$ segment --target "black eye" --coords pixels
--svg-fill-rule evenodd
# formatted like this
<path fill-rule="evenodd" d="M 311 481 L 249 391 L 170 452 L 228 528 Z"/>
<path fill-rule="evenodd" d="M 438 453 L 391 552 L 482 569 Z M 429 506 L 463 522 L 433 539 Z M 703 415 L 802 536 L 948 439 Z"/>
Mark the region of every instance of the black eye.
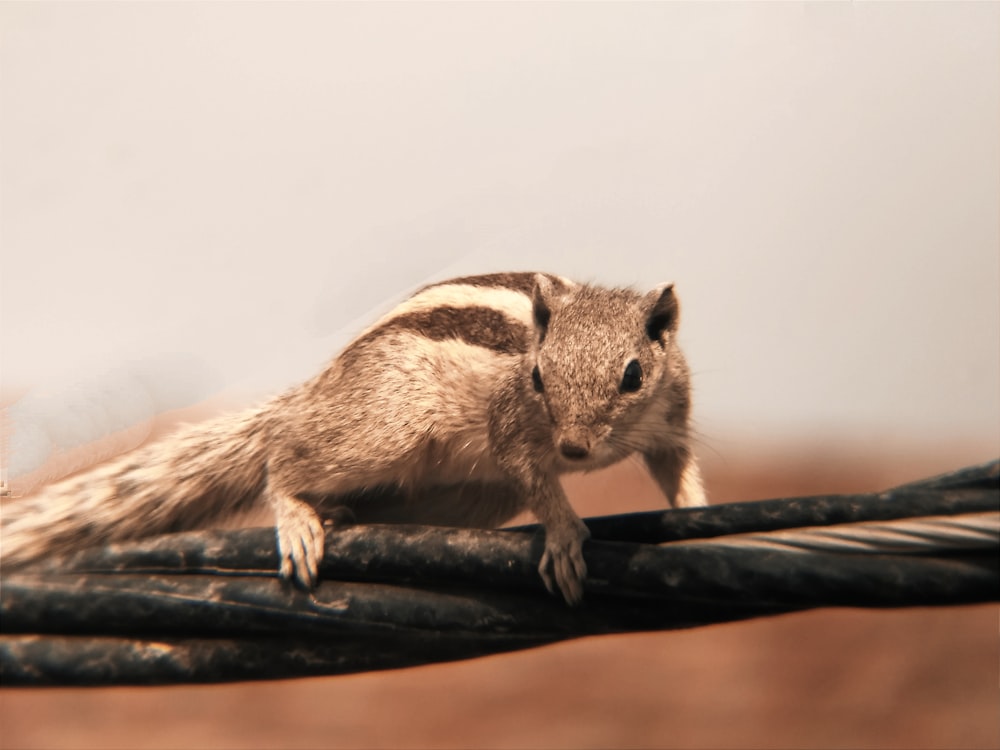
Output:
<path fill-rule="evenodd" d="M 620 392 L 634 392 L 640 389 L 642 382 L 642 368 L 637 360 L 631 360 L 626 366 L 620 386 Z"/>
<path fill-rule="evenodd" d="M 533 386 L 536 391 L 540 393 L 544 392 L 544 384 L 543 384 L 538 366 L 536 365 L 533 369 L 531 374 Z"/>

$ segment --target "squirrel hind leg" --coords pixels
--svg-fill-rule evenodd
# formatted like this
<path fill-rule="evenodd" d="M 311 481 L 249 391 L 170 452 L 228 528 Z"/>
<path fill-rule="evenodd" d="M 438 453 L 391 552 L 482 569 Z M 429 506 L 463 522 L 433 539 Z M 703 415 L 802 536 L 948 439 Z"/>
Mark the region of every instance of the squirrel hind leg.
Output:
<path fill-rule="evenodd" d="M 319 508 L 318 511 L 325 529 L 329 530 L 336 529 L 341 529 L 357 524 L 357 518 L 355 512 L 347 505 L 341 504 Z"/>

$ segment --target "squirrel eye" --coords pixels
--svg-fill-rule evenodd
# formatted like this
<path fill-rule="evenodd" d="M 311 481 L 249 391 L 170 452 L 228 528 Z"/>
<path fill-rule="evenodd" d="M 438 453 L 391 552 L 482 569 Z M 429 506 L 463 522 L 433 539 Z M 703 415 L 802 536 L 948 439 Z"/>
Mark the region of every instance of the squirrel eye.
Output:
<path fill-rule="evenodd" d="M 620 392 L 634 392 L 640 389 L 643 375 L 641 366 L 637 360 L 633 359 L 626 366 L 620 386 Z"/>
<path fill-rule="evenodd" d="M 532 383 L 534 388 L 538 393 L 542 393 L 544 390 L 544 384 L 543 384 L 538 366 L 536 365 L 533 369 L 531 373 Z"/>

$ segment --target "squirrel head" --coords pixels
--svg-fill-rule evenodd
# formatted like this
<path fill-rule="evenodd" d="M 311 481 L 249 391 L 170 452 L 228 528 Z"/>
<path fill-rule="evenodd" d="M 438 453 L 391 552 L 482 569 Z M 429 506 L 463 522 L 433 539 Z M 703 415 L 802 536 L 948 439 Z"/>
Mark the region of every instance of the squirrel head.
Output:
<path fill-rule="evenodd" d="M 660 419 L 665 420 L 670 409 L 671 382 L 682 359 L 674 341 L 679 318 L 679 307 L 672 284 L 663 284 L 643 295 L 629 289 L 610 289 L 588 286 L 567 286 L 538 273 L 532 298 L 532 314 L 535 330 L 533 357 L 529 356 L 531 387 L 551 419 L 555 452 L 559 461 L 582 469 L 615 461 L 639 448 L 636 426 L 654 410 L 663 410 Z"/>

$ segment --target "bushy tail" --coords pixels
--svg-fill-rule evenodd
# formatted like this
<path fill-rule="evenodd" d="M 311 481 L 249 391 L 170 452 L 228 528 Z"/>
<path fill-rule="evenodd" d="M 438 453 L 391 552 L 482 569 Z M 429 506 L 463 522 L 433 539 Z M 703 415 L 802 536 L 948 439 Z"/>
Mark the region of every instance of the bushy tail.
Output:
<path fill-rule="evenodd" d="M 24 499 L 3 499 L 0 562 L 6 568 L 95 545 L 196 528 L 249 507 L 260 497 L 266 482 L 268 421 L 265 407 L 186 427 L 161 441 L 139 449 L 92 470 L 44 488 Z"/>

